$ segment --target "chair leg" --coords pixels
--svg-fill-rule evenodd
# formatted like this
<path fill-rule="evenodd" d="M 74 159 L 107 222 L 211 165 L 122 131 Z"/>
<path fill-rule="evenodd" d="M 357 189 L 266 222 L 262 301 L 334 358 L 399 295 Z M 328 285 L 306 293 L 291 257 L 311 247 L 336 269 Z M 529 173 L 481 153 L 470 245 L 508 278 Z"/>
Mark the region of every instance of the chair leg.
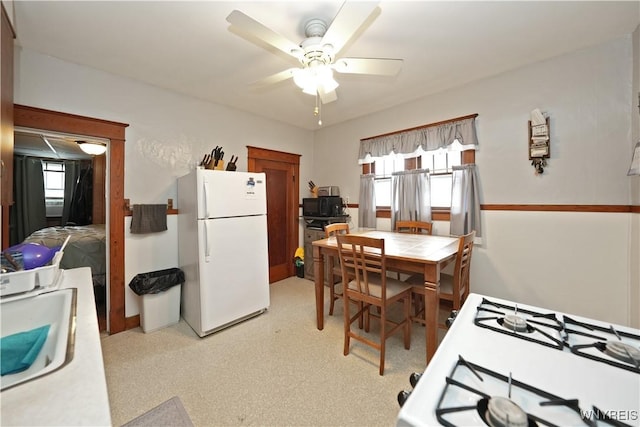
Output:
<path fill-rule="evenodd" d="M 385 361 L 386 339 L 386 309 L 382 309 L 380 316 L 380 350 L 379 375 L 384 375 Z"/>
<path fill-rule="evenodd" d="M 333 276 L 331 273 L 329 279 L 331 280 L 329 288 L 330 290 L 330 300 L 329 315 L 333 315 L 335 298 L 335 283 L 333 283 Z"/>
<path fill-rule="evenodd" d="M 361 307 L 364 311 L 363 313 L 365 317 L 364 322 L 364 330 L 367 332 L 371 331 L 370 330 L 370 313 L 371 305 L 369 304 L 364 304 L 363 306 L 361 302 Z"/>
<path fill-rule="evenodd" d="M 412 298 L 414 310 L 414 314 L 413 316 L 415 320 L 424 325 L 426 325 L 425 319 L 426 313 L 424 300 L 425 298 L 424 294 L 420 293 L 413 293 Z"/>
<path fill-rule="evenodd" d="M 349 307 L 350 304 L 347 296 L 343 292 L 343 304 L 344 310 L 343 308 L 344 328 L 344 346 L 343 353 L 345 356 L 349 354 L 350 340 L 350 331 L 351 319 Z"/>
<path fill-rule="evenodd" d="M 412 321 L 411 320 L 411 312 L 410 314 L 411 306 L 411 293 L 408 297 L 404 298 L 404 313 L 405 317 L 404 334 L 404 341 L 405 349 L 410 350 L 411 325 Z"/>

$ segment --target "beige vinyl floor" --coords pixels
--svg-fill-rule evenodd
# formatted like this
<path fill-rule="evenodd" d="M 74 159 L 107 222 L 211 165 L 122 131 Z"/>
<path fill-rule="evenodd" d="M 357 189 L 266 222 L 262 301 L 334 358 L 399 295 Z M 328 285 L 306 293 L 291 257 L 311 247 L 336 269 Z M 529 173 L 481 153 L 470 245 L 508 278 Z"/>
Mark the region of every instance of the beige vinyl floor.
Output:
<path fill-rule="evenodd" d="M 201 339 L 182 318 L 179 323 L 147 334 L 138 328 L 101 338 L 113 426 L 120 426 L 174 396 L 178 395 L 195 426 L 394 426 L 399 409 L 397 395 L 399 391 L 410 388 L 408 377 L 413 372 L 422 372 L 425 368 L 425 344 L 424 327 L 413 323 L 411 350 L 404 350 L 401 332 L 387 340 L 386 368 L 384 376 L 378 376 L 378 351 L 352 340 L 350 355 L 343 356 L 343 315 L 342 301 L 337 301 L 334 316 L 325 316 L 325 328 L 321 331 L 316 329 L 314 286 L 310 280 L 293 277 L 270 285 L 271 305 L 266 313 Z M 441 318 L 446 318 L 449 312 L 445 307 L 440 310 Z M 325 313 L 328 313 L 328 290 L 325 294 Z"/>

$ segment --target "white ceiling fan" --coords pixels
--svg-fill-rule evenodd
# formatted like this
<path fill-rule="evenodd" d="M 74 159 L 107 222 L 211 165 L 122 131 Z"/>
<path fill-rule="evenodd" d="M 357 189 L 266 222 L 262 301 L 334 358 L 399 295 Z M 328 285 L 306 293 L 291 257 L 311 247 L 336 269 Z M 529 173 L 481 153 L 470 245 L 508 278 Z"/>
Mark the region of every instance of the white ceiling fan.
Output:
<path fill-rule="evenodd" d="M 319 97 L 323 105 L 338 99 L 335 90 L 339 84 L 333 79 L 333 72 L 385 76 L 394 76 L 400 71 L 403 59 L 371 58 L 357 58 L 339 57 L 342 49 L 373 15 L 377 8 L 377 3 L 355 1 L 345 2 L 329 26 L 319 18 L 311 19 L 305 23 L 305 39 L 298 44 L 291 41 L 238 10 L 232 11 L 226 19 L 232 26 L 285 53 L 297 61 L 299 66 L 291 68 L 267 77 L 254 83 L 255 86 L 262 86 L 279 82 L 291 78 L 306 93 Z M 317 104 L 315 114 L 319 114 Z"/>

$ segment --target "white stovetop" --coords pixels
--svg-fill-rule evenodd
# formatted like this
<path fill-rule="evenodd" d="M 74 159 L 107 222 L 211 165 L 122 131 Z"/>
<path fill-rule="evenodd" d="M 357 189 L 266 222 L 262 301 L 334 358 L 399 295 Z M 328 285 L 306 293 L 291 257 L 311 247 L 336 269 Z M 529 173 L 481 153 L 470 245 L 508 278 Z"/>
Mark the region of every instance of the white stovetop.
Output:
<path fill-rule="evenodd" d="M 479 327 L 473 323 L 477 308 L 484 296 L 471 293 L 417 385 L 399 412 L 397 426 L 429 426 L 440 425 L 434 413 L 445 384 L 445 379 L 451 372 L 460 356 L 470 362 L 506 375 L 510 373 L 518 380 L 566 399 L 579 399 L 579 407 L 589 411 L 593 405 L 604 411 L 622 411 L 621 416 L 632 418 L 623 421 L 627 424 L 640 426 L 640 374 L 594 361 L 571 353 L 567 350 L 558 350 Z M 640 334 L 640 330 L 614 325 L 619 330 Z M 513 305 L 513 302 L 487 296 L 489 300 Z M 590 320 L 575 316 L 570 316 L 578 320 Z M 537 308 L 518 304 L 522 308 Z M 550 310 L 539 309 L 542 313 Z"/>

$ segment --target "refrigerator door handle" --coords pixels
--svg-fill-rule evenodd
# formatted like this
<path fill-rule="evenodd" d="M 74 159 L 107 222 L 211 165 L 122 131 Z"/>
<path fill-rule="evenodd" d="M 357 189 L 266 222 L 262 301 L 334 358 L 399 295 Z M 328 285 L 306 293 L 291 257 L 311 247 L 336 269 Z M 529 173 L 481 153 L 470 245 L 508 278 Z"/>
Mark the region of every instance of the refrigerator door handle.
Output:
<path fill-rule="evenodd" d="M 208 183 L 206 179 L 204 179 L 203 182 L 203 193 L 204 201 L 203 199 L 204 204 L 205 218 L 209 218 L 210 217 L 209 212 L 209 206 L 208 202 L 209 198 L 208 189 L 209 188 Z"/>
<path fill-rule="evenodd" d="M 203 223 L 204 227 L 203 228 L 204 233 L 205 251 L 205 261 L 206 263 L 210 262 L 210 246 L 208 229 L 206 220 Z"/>

